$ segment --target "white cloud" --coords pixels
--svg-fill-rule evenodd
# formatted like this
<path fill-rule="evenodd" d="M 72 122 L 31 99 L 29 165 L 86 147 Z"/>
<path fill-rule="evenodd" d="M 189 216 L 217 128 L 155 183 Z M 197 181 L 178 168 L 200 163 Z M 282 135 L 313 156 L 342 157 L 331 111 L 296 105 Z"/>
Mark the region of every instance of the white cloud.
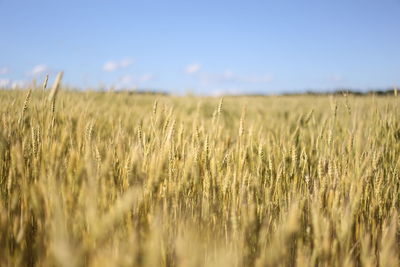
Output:
<path fill-rule="evenodd" d="M 46 72 L 49 72 L 50 70 L 47 65 L 43 64 L 39 64 L 39 65 L 34 66 L 32 70 L 30 72 L 31 75 L 36 76 L 42 74 Z"/>
<path fill-rule="evenodd" d="M 198 75 L 198 77 L 203 85 L 217 84 L 226 83 L 240 83 L 255 84 L 268 83 L 272 81 L 273 81 L 273 76 L 269 74 L 259 75 L 239 75 L 228 69 L 221 73 L 211 73 L 203 72 Z"/>
<path fill-rule="evenodd" d="M 133 60 L 129 58 L 124 58 L 126 59 L 122 59 L 119 64 L 121 68 L 124 68 L 129 66 L 133 64 Z"/>
<path fill-rule="evenodd" d="M 114 85 L 116 89 L 136 88 L 134 77 L 134 76 L 130 74 L 126 74 L 119 77 L 117 81 Z"/>
<path fill-rule="evenodd" d="M 1 67 L 0 70 L 0 75 L 3 75 L 8 73 L 9 72 L 9 68 L 7 67 Z"/>
<path fill-rule="evenodd" d="M 118 69 L 118 64 L 116 62 L 110 61 L 108 62 L 106 62 L 103 66 L 103 70 L 109 72 L 116 71 L 114 70 Z"/>
<path fill-rule="evenodd" d="M 119 78 L 119 84 L 126 85 L 127 85 L 131 84 L 134 80 L 133 76 L 128 74 L 129 75 L 124 75 Z"/>
<path fill-rule="evenodd" d="M 334 74 L 335 75 L 331 75 L 328 79 L 333 82 L 340 82 L 344 80 L 344 77 L 342 75 Z"/>
<path fill-rule="evenodd" d="M 117 81 L 115 85 L 116 88 L 118 89 L 130 87 L 128 88 L 136 88 L 142 84 L 150 81 L 154 79 L 154 75 L 149 73 L 148 74 L 144 74 L 140 76 L 135 76 L 131 74 L 128 74 L 120 76 Z"/>
<path fill-rule="evenodd" d="M 25 80 L 14 80 L 14 81 L 10 79 L 6 78 L 7 79 L 0 79 L 0 88 L 13 88 L 11 89 L 19 88 L 23 88 L 29 85 L 29 81 Z"/>
<path fill-rule="evenodd" d="M 143 74 L 139 79 L 140 82 L 148 82 L 154 80 L 154 75 L 152 74 L 147 73 L 149 74 Z"/>
<path fill-rule="evenodd" d="M 126 68 L 133 64 L 133 60 L 129 58 L 126 58 L 119 61 L 110 61 L 106 62 L 103 66 L 103 70 L 107 72 L 112 72 L 121 69 Z"/>
<path fill-rule="evenodd" d="M 243 82 L 252 83 L 268 83 L 274 80 L 273 76 L 269 74 L 264 74 L 266 75 L 262 75 L 256 76 L 258 75 L 244 76 L 240 77 L 240 78 Z"/>
<path fill-rule="evenodd" d="M 229 80 L 235 78 L 235 74 L 230 70 L 228 69 L 227 71 L 226 69 L 222 75 L 222 78 L 225 80 Z"/>
<path fill-rule="evenodd" d="M 216 89 L 213 89 L 210 94 L 213 96 L 218 97 L 220 97 L 226 95 L 239 95 L 245 93 L 245 90 L 242 90 L 238 88 L 220 88 Z"/>
<path fill-rule="evenodd" d="M 201 67 L 202 66 L 198 63 L 194 63 L 189 65 L 185 68 L 185 73 L 190 75 L 193 74 L 194 74 L 200 71 Z"/>
<path fill-rule="evenodd" d="M 0 79 L 0 88 L 4 88 L 9 86 L 10 84 L 10 80 L 8 79 Z"/>
<path fill-rule="evenodd" d="M 11 84 L 11 86 L 13 89 L 18 88 L 22 88 L 26 86 L 27 86 L 28 82 L 26 81 L 20 80 L 16 80 L 18 81 L 13 81 Z"/>

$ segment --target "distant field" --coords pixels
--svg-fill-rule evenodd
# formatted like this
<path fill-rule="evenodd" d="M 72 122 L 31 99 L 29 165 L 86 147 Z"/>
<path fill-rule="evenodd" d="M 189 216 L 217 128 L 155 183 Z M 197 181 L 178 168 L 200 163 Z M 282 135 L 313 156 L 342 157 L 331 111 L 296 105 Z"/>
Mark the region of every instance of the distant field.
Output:
<path fill-rule="evenodd" d="M 208 98 L 65 91 L 35 90 L 1 90 L 0 98 L 0 266 L 400 266 L 400 99 L 393 96 L 292 96 Z"/>

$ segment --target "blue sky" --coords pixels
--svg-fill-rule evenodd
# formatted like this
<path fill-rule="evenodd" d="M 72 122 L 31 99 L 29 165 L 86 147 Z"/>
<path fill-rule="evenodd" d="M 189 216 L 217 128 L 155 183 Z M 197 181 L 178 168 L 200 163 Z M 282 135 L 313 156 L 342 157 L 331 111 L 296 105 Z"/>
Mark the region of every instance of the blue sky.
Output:
<path fill-rule="evenodd" d="M 319 0 L 231 1 L 101 1 L 42 1 L 0 0 L 0 86 L 25 83 L 35 77 L 40 81 L 47 72 L 53 77 L 57 71 L 65 70 L 65 83 L 82 88 L 104 86 L 154 88 L 175 93 L 193 92 L 206 94 L 255 92 L 274 93 L 312 89 L 323 90 L 345 87 L 364 89 L 400 85 L 400 0 L 347 0 L 323 1 Z"/>

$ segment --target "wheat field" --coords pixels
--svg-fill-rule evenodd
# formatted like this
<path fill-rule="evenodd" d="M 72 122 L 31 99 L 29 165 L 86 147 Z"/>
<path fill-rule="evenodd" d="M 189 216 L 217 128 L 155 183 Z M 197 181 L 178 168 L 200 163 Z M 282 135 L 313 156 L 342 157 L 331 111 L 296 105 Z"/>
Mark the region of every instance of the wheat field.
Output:
<path fill-rule="evenodd" d="M 186 96 L 171 96 L 88 91 L 82 92 L 68 90 L 59 85 L 60 78 L 50 90 L 44 87 L 0 91 L 0 266 L 382 266 L 400 266 L 400 106 L 398 97 L 356 96 L 305 96 L 229 97 L 221 98 Z"/>

